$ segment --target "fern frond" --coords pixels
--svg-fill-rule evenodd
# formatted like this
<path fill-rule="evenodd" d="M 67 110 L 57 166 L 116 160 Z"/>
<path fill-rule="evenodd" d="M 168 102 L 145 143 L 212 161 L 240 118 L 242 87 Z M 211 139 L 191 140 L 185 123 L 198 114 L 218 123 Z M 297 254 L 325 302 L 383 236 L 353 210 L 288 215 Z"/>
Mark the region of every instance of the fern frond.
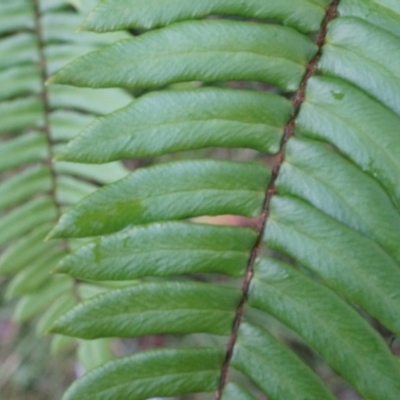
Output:
<path fill-rule="evenodd" d="M 400 66 L 399 7 L 390 0 L 352 0 L 244 1 L 232 0 L 191 2 L 175 0 L 165 3 L 154 0 L 102 0 L 85 21 L 82 28 L 100 32 L 124 29 L 150 30 L 101 48 L 74 61 L 53 76 L 49 82 L 89 88 L 119 87 L 154 91 L 94 122 L 58 153 L 61 160 L 92 164 L 132 157 L 143 158 L 216 146 L 254 149 L 268 158 L 255 158 L 252 162 L 211 159 L 179 160 L 140 169 L 93 192 L 65 212 L 49 236 L 56 238 L 94 238 L 59 263 L 58 271 L 92 282 L 110 280 L 125 287 L 102 293 L 71 309 L 54 324 L 51 331 L 83 339 L 168 334 L 186 335 L 184 347 L 156 349 L 107 362 L 79 379 L 65 394 L 64 400 L 140 400 L 199 392 L 216 392 L 216 399 L 255 399 L 261 393 L 272 400 L 330 400 L 335 398 L 327 384 L 281 338 L 275 339 L 273 319 L 300 338 L 367 400 L 397 400 L 400 389 L 400 364 L 375 326 L 379 324 L 399 336 L 400 332 L 399 205 L 398 165 L 400 113 Z M 256 218 L 257 229 L 203 225 L 191 220 L 197 216 L 225 214 Z M 274 94 L 260 93 L 255 82 L 266 84 Z M 229 81 L 244 81 L 245 90 L 233 89 Z M 193 282 L 200 272 L 203 282 Z"/>
<path fill-rule="evenodd" d="M 45 87 L 45 80 L 61 66 L 72 59 L 77 50 L 75 44 L 79 41 L 83 42 L 79 55 L 126 36 L 122 33 L 100 38 L 96 35 L 77 35 L 74 31 L 81 21 L 83 16 L 71 8 L 68 1 L 61 1 L 5 0 L 0 5 L 0 82 L 2 89 L 0 96 L 0 233 L 0 244 L 2 251 L 0 258 L 0 274 L 9 276 L 10 280 L 6 293 L 7 298 L 20 298 L 15 310 L 14 319 L 19 322 L 24 322 L 43 314 L 37 329 L 44 334 L 54 321 L 79 301 L 72 294 L 78 284 L 71 278 L 55 276 L 49 273 L 61 259 L 76 245 L 72 241 L 45 243 L 44 239 L 64 208 L 92 192 L 101 183 L 108 180 L 103 175 L 100 180 L 85 166 L 80 167 L 80 175 L 90 176 L 92 182 L 87 182 L 77 177 L 75 172 L 52 164 L 51 158 L 74 134 L 97 116 L 128 104 L 131 97 L 122 90 L 105 90 L 79 89 L 71 87 Z M 105 166 L 114 180 L 126 175 L 126 170 L 116 163 Z"/>

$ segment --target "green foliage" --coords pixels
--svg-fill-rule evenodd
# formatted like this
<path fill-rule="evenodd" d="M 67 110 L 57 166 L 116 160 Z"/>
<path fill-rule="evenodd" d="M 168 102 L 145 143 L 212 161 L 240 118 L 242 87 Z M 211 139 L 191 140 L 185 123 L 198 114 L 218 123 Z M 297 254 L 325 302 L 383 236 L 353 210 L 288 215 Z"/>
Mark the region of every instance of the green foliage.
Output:
<path fill-rule="evenodd" d="M 102 338 L 179 334 L 183 341 L 169 348 L 155 349 L 108 361 L 77 380 L 65 394 L 64 400 L 135 400 L 217 391 L 216 400 L 256 399 L 262 393 L 271 400 L 334 400 L 330 388 L 275 330 L 276 323 L 303 341 L 367 400 L 397 400 L 400 389 L 400 364 L 377 328 L 382 327 L 400 336 L 400 185 L 400 134 L 400 6 L 395 0 L 283 0 L 208 0 L 193 2 L 178 0 L 101 0 L 80 27 L 96 32 L 134 30 L 135 38 L 123 32 L 105 46 L 95 33 L 89 34 L 87 46 L 70 45 L 84 34 L 65 35 L 59 21 L 68 21 L 62 10 L 48 11 L 50 33 L 39 40 L 39 49 L 49 44 L 49 73 L 55 72 L 50 55 L 66 57 L 56 47 L 68 37 L 67 49 L 72 57 L 93 46 L 96 50 L 76 59 L 50 78 L 48 93 L 35 72 L 30 80 L 18 80 L 17 68 L 35 68 L 32 42 L 36 40 L 28 19 L 21 26 L 29 31 L 5 37 L 0 44 L 9 54 L 0 66 L 19 83 L 10 86 L 9 94 L 0 105 L 0 115 L 7 115 L 0 131 L 12 137 L 2 147 L 1 171 L 37 163 L 35 169 L 24 169 L 1 183 L 2 227 L 1 244 L 21 239 L 2 255 L 0 273 L 18 273 L 9 286 L 9 296 L 24 295 L 16 311 L 20 321 L 31 317 L 59 297 L 42 321 L 41 330 L 86 340 L 99 339 L 99 353 L 109 357 Z M 215 147 L 244 148 L 259 152 L 250 162 L 215 159 L 177 160 L 141 168 L 122 178 L 120 164 L 92 166 L 132 158 L 148 158 Z M 230 214 L 255 219 L 256 229 L 200 224 L 192 218 Z M 82 281 L 113 287 L 75 306 L 71 292 L 86 288 Z M 70 205 L 47 237 L 67 240 L 72 251 L 41 240 L 64 205 Z M 257 84 L 242 84 L 246 89 L 234 89 L 231 81 L 261 82 L 270 92 L 257 91 Z M 140 96 L 127 105 L 126 96 L 116 88 L 135 90 Z M 81 111 L 103 115 L 83 129 L 88 119 Z M 113 109 L 106 109 L 100 99 L 105 89 L 109 98 Z M 56 152 L 60 165 L 50 165 L 46 160 Z M 65 146 L 60 146 L 78 129 L 82 132 Z M 93 187 L 93 180 L 110 183 L 102 188 Z M 56 271 L 67 275 L 48 277 L 57 262 Z M 92 180 L 78 185 L 76 175 Z M 87 369 L 102 363 L 96 359 Z"/>
<path fill-rule="evenodd" d="M 0 96 L 0 213 L 0 245 L 5 247 L 0 257 L 0 274 L 11 276 L 6 295 L 10 299 L 19 298 L 14 315 L 15 321 L 24 322 L 41 315 L 37 330 L 41 333 L 46 332 L 56 319 L 79 301 L 71 292 L 80 290 L 79 284 L 65 276 L 55 276 L 50 273 L 57 263 L 78 243 L 73 241 L 56 241 L 45 243 L 44 239 L 64 208 L 74 203 L 94 190 L 102 183 L 123 177 L 128 172 L 118 163 L 107 164 L 102 171 L 96 171 L 83 165 L 71 170 L 68 163 L 51 164 L 51 158 L 62 146 L 95 117 L 112 111 L 127 104 L 132 98 L 126 93 L 118 89 L 96 90 L 56 86 L 49 88 L 44 87 L 47 76 L 75 57 L 127 36 L 123 33 L 107 35 L 103 38 L 90 34 L 77 34 L 73 32 L 82 20 L 79 8 L 75 8 L 67 1 L 55 1 L 7 0 L 0 3 L 0 49 L 2 55 L 0 65 L 0 80 L 2 88 Z M 65 339 L 55 338 L 54 351 L 62 341 L 66 344 Z"/>

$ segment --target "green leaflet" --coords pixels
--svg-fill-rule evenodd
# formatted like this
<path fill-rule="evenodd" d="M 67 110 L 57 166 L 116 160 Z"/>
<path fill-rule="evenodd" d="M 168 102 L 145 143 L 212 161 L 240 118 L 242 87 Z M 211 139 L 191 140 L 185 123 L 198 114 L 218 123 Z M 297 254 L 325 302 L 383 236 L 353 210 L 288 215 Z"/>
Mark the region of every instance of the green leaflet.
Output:
<path fill-rule="evenodd" d="M 179 222 L 166 222 L 131 228 L 117 234 L 100 237 L 95 241 L 78 249 L 75 253 L 64 259 L 56 271 L 66 273 L 79 279 L 98 280 L 130 280 L 148 276 L 164 276 L 191 273 L 222 273 L 233 276 L 243 276 L 248 259 L 250 251 L 256 240 L 256 234 L 249 229 L 241 228 L 194 224 Z"/>
<path fill-rule="evenodd" d="M 95 192 L 67 211 L 48 237 L 74 237 L 95 236 L 115 232 L 133 224 L 141 224 L 156 221 L 187 218 L 204 215 L 235 214 L 254 217 L 260 213 L 265 189 L 269 179 L 269 171 L 259 164 L 210 160 L 182 161 L 158 165 L 153 167 L 137 170 L 125 178 Z"/>
<path fill-rule="evenodd" d="M 23 30 L 29 28 L 33 28 L 34 22 L 31 17 L 33 5 L 29 0 L 16 0 L 12 1 L 3 1 L 3 4 L 0 5 L 0 34 L 3 34 L 18 30 Z"/>
<path fill-rule="evenodd" d="M 93 181 L 102 184 L 114 182 L 116 180 L 121 179 L 127 175 L 128 171 L 121 163 L 117 162 L 110 163 L 104 164 L 100 166 L 95 166 L 83 164 L 64 162 L 57 162 L 54 167 L 57 174 L 62 175 L 68 175 L 86 180 Z"/>
<path fill-rule="evenodd" d="M 32 293 L 40 289 L 46 283 L 50 282 L 51 278 L 50 271 L 60 260 L 65 255 L 65 251 L 58 249 L 54 249 L 53 251 L 49 251 L 45 253 L 40 257 L 28 265 L 24 270 L 20 272 L 12 279 L 7 288 L 6 295 L 8 299 L 27 294 Z"/>
<path fill-rule="evenodd" d="M 0 183 L 0 210 L 3 211 L 9 207 L 14 206 L 26 201 L 39 191 L 40 192 L 46 192 L 51 190 L 50 170 L 43 166 L 36 166 L 11 177 L 3 182 Z M 27 155 L 23 154 L 23 158 Z"/>
<path fill-rule="evenodd" d="M 64 314 L 72 308 L 76 303 L 76 299 L 73 293 L 67 293 L 62 294 L 58 299 L 56 299 L 53 303 L 48 309 L 42 316 L 39 321 L 36 329 L 38 333 L 42 335 L 47 333 L 56 320 L 60 318 Z"/>
<path fill-rule="evenodd" d="M 398 67 L 400 63 L 400 56 L 399 37 L 357 18 L 346 17 L 335 20 L 330 24 L 326 43 L 319 65 L 323 73 L 340 77 L 356 85 L 381 102 L 400 116 L 400 99 L 398 95 L 400 88 L 400 71 Z M 355 68 L 358 64 L 361 68 Z"/>
<path fill-rule="evenodd" d="M 113 89 L 100 89 L 78 88 L 66 86 L 49 86 L 50 102 L 51 106 L 60 109 L 67 109 L 73 105 L 74 109 L 88 113 L 98 115 L 109 113 L 118 108 L 126 106 L 132 99 L 126 92 Z"/>
<path fill-rule="evenodd" d="M 48 198 L 39 198 L 33 200 L 18 207 L 9 212 L 8 214 L 4 215 L 0 221 L 0 246 L 8 244 L 12 241 L 30 232 L 31 230 L 40 225 L 54 220 L 56 216 L 56 211 L 53 202 Z"/>
<path fill-rule="evenodd" d="M 69 143 L 57 157 L 58 160 L 92 163 L 101 163 L 128 158 L 150 157 L 170 153 L 207 147 L 249 147 L 264 152 L 272 153 L 277 152 L 284 127 L 291 114 L 292 108 L 290 102 L 273 94 L 252 91 L 206 88 L 193 91 L 166 91 L 153 93 L 139 98 L 123 109 L 99 119 L 87 128 L 76 138 Z"/>
<path fill-rule="evenodd" d="M 101 365 L 113 358 L 110 347 L 111 341 L 110 339 L 99 339 L 87 341 L 80 340 L 78 350 L 78 359 L 81 364 L 86 372 Z"/>
<path fill-rule="evenodd" d="M 167 3 L 156 0 L 151 0 L 144 2 L 140 0 L 102 0 L 88 16 L 82 25 L 83 29 L 101 32 L 134 28 L 150 29 L 156 27 L 168 25 L 177 21 L 202 18 L 211 15 L 233 15 L 265 19 L 275 19 L 306 32 L 318 30 L 324 12 L 323 8 L 330 2 L 326 0 L 315 1 L 309 0 L 280 0 L 279 2 L 258 0 L 247 0 L 245 4 L 239 0 L 220 0 L 216 2 L 212 0 L 204 0 L 194 3 L 189 3 L 183 0 L 174 0 Z"/>
<path fill-rule="evenodd" d="M 400 36 L 400 12 L 399 3 L 395 0 L 341 0 L 339 4 L 339 11 L 341 16 L 349 16 L 361 18 L 373 24 L 374 25 L 384 29 L 393 34 Z"/>
<path fill-rule="evenodd" d="M 30 134 L 18 137 L 14 139 L 7 141 L 7 143 L 3 144 L 0 150 L 0 173 L 20 166 L 26 164 L 38 162 L 46 159 L 47 156 L 46 139 L 42 133 L 30 133 Z"/>
<path fill-rule="evenodd" d="M 93 370 L 74 383 L 64 396 L 62 400 L 85 400 L 89 398 L 95 400 L 109 400 L 113 399 L 136 400 L 144 400 L 156 396 L 168 397 L 190 392 L 209 392 L 217 389 L 220 369 L 224 354 L 220 349 L 208 348 L 200 348 L 196 349 L 169 349 L 155 350 L 136 354 L 132 356 L 113 361 Z"/>
<path fill-rule="evenodd" d="M 176 82 L 199 80 L 207 82 L 222 80 L 257 80 L 273 84 L 287 91 L 296 90 L 304 72 L 306 63 L 316 52 L 315 46 L 310 40 L 291 29 L 273 25 L 264 25 L 246 22 L 237 22 L 216 20 L 181 23 L 148 33 L 138 38 L 125 40 L 83 57 L 68 65 L 50 79 L 49 83 L 60 83 L 94 87 L 111 87 L 122 86 L 132 88 L 149 88 L 158 87 Z M 114 68 L 114 62 L 118 58 L 119 67 L 116 74 Z"/>
<path fill-rule="evenodd" d="M 343 81 L 336 79 L 318 77 L 310 80 L 307 87 L 307 96 L 297 120 L 297 126 L 300 132 L 308 137 L 326 140 L 331 143 L 352 160 L 363 170 L 379 181 L 386 188 L 388 193 L 400 205 L 400 188 L 398 184 L 398 177 L 400 173 L 400 161 L 396 155 L 400 150 L 398 127 L 400 123 L 400 117 L 369 96 L 364 92 Z"/>
<path fill-rule="evenodd" d="M 0 53 L 2 57 L 0 61 L 0 69 L 3 69 L 12 67 L 26 63 L 37 63 L 39 58 L 37 51 L 37 41 L 35 36 L 30 33 L 19 33 L 1 40 L 0 45 Z"/>
<path fill-rule="evenodd" d="M 183 334 L 204 332 L 221 335 L 229 335 L 235 312 L 235 308 L 239 301 L 241 295 L 240 290 L 191 282 L 161 282 L 159 283 L 143 283 L 119 290 L 110 291 L 76 307 L 56 322 L 51 331 L 55 333 L 89 339 L 104 337 L 131 337 L 160 334 Z"/>
<path fill-rule="evenodd" d="M 55 243 L 43 242 L 43 238 L 47 235 L 51 228 L 52 223 L 48 223 L 34 228 L 31 232 L 18 241 L 9 246 L 0 256 L 0 274 L 7 274 L 16 273 L 39 256 L 53 248 Z"/>
<path fill-rule="evenodd" d="M 77 35 L 73 33 L 82 19 L 71 6 L 74 1 L 40 0 L 6 0 L 0 2 L 0 118 L 0 247 L 0 273 L 10 275 L 10 283 L 5 291 L 7 297 L 23 296 L 15 308 L 14 319 L 20 322 L 27 322 L 50 308 L 50 311 L 39 325 L 37 330 L 43 333 L 59 315 L 67 310 L 64 303 L 54 310 L 50 307 L 59 300 L 72 295 L 72 279 L 68 277 L 56 277 L 50 273 L 72 243 L 43 243 L 44 239 L 63 207 L 87 194 L 103 180 L 113 180 L 126 174 L 125 168 L 120 165 L 106 165 L 96 173 L 85 171 L 80 175 L 89 175 L 92 182 L 88 185 L 74 178 L 74 170 L 70 173 L 65 168 L 61 178 L 50 159 L 58 147 L 64 145 L 68 135 L 74 135 L 96 116 L 112 111 L 129 103 L 133 98 L 121 89 L 92 90 L 83 88 L 78 90 L 69 86 L 45 88 L 43 78 L 63 66 L 75 54 L 81 54 L 129 36 L 126 32 L 102 36 L 90 34 Z M 57 339 L 54 346 L 59 349 L 67 343 L 64 339 Z"/>
<path fill-rule="evenodd" d="M 255 269 L 255 275 L 250 292 L 249 301 L 250 305 L 270 313 L 300 334 L 306 342 L 317 350 L 330 365 L 346 379 L 354 385 L 365 398 L 377 400 L 386 399 L 396 399 L 400 389 L 399 375 L 400 367 L 385 343 L 382 339 L 362 317 L 339 297 L 321 284 L 317 283 L 300 273 L 290 266 L 272 259 L 258 259 Z M 251 341 L 259 355 L 262 347 Z M 312 398 L 318 399 L 324 397 L 316 392 Z M 306 394 L 298 399 L 309 399 Z M 307 389 L 306 379 L 301 379 Z M 251 370 L 257 371 L 257 367 Z"/>
<path fill-rule="evenodd" d="M 400 333 L 400 308 L 398 292 L 400 285 L 400 269 L 398 263 L 383 250 L 378 244 L 362 235 L 320 212 L 303 202 L 294 198 L 275 196 L 271 204 L 271 214 L 264 239 L 269 247 L 282 251 L 291 256 L 313 271 L 323 279 L 327 285 L 343 295 L 353 303 L 361 307 L 380 321 L 389 329 L 396 333 Z M 351 252 L 345 251 L 350 248 Z"/>
<path fill-rule="evenodd" d="M 257 399 L 242 386 L 232 383 L 228 383 L 224 390 L 222 399 L 225 400 L 235 399 L 238 400 L 255 400 Z"/>
<path fill-rule="evenodd" d="M 332 151 L 324 144 L 319 142 L 296 138 L 292 138 L 286 146 L 285 161 L 282 166 L 277 182 L 277 188 L 282 195 L 289 195 L 302 198 L 314 206 L 337 220 L 379 243 L 384 249 L 400 263 L 400 249 L 398 244 L 399 238 L 400 214 L 378 181 L 366 174 L 350 162 L 342 157 L 336 152 Z M 334 170 L 331 165 L 335 165 Z M 378 225 L 375 221 L 380 221 Z"/>
<path fill-rule="evenodd" d="M 52 136 L 54 140 L 58 142 L 60 141 L 64 142 L 72 139 L 81 130 L 86 126 L 93 121 L 94 117 L 90 115 L 81 113 L 76 111 L 66 110 L 58 110 L 53 112 L 50 116 L 50 122 L 53 128 L 52 132 Z"/>
<path fill-rule="evenodd" d="M 60 203 L 68 205 L 77 203 L 81 199 L 96 190 L 96 186 L 87 182 L 82 181 L 72 177 L 66 176 L 60 176 L 57 183 L 57 198 Z"/>
<path fill-rule="evenodd" d="M 274 400 L 284 400 L 288 399 L 305 400 L 334 400 L 333 396 L 314 373 L 287 348 L 264 330 L 260 328 L 246 323 L 242 323 L 239 331 L 238 338 L 233 357 L 232 362 L 233 367 L 245 374 L 262 389 L 269 399 Z"/>
<path fill-rule="evenodd" d="M 54 335 L 52 338 L 51 343 L 51 347 L 50 352 L 52 356 L 59 354 L 66 349 L 69 348 L 73 347 L 76 342 L 76 340 L 72 338 L 59 335 Z"/>
<path fill-rule="evenodd" d="M 71 291 L 73 283 L 68 277 L 58 277 L 52 279 L 51 285 L 47 285 L 39 291 L 25 296 L 20 299 L 16 307 L 13 318 L 16 322 L 27 322 L 48 308 L 50 304 L 60 297 L 63 293 Z"/>
<path fill-rule="evenodd" d="M 2 88 L 0 95 L 0 100 L 11 98 L 18 96 L 28 95 L 32 93 L 40 93 L 40 70 L 34 65 L 21 66 L 16 66 L 1 72 L 0 77 L 0 84 Z"/>
<path fill-rule="evenodd" d="M 27 98 L 25 99 L 18 99 L 7 102 L 2 102 L 0 105 L 0 117 L 2 121 L 0 128 L 0 135 L 8 134 L 12 132 L 19 132 L 27 128 L 35 128 L 37 129 L 42 127 L 44 123 L 43 110 L 43 104 L 35 98 Z"/>

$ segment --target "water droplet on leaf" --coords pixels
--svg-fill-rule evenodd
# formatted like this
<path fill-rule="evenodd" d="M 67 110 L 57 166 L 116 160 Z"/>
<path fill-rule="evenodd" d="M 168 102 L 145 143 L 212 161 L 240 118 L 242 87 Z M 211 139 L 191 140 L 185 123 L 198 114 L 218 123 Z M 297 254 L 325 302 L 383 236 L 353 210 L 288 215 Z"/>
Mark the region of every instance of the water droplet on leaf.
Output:
<path fill-rule="evenodd" d="M 336 100 L 341 100 L 343 99 L 345 95 L 342 91 L 336 90 L 332 91 L 331 92 L 333 96 Z"/>

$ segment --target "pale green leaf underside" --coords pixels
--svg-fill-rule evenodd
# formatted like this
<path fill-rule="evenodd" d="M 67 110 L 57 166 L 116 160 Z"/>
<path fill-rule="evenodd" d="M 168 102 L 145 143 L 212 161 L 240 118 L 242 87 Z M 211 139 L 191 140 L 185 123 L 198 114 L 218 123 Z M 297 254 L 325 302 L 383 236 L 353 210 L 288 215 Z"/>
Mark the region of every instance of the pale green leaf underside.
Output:
<path fill-rule="evenodd" d="M 39 291 L 25 296 L 18 302 L 14 312 L 13 319 L 18 322 L 26 322 L 38 315 L 40 313 L 44 311 L 57 299 L 64 293 L 72 291 L 72 281 L 66 277 L 53 278 L 51 285 L 47 285 Z"/>
<path fill-rule="evenodd" d="M 50 159 L 58 146 L 82 128 L 97 115 L 113 111 L 128 104 L 133 98 L 121 89 L 96 90 L 84 88 L 78 89 L 67 86 L 55 86 L 50 89 L 43 88 L 43 76 L 53 72 L 71 60 L 74 55 L 80 55 L 121 38 L 130 37 L 126 32 L 100 36 L 89 33 L 78 36 L 74 31 L 82 19 L 75 11 L 74 1 L 38 0 L 6 0 L 0 2 L 0 85 L 1 89 L 0 100 L 0 247 L 0 273 L 10 275 L 10 283 L 5 291 L 6 298 L 22 297 L 15 308 L 14 319 L 19 322 L 26 322 L 42 313 L 61 297 L 72 293 L 72 279 L 68 277 L 57 277 L 49 273 L 65 254 L 64 248 L 69 246 L 60 242 L 44 243 L 44 239 L 58 215 L 58 208 L 77 201 L 84 195 L 89 193 L 88 186 L 76 180 L 67 171 L 61 176 L 54 172 Z M 118 169 L 109 166 L 108 176 L 103 171 L 99 172 L 101 180 L 113 180 L 126 175 L 126 171 L 120 164 Z M 56 318 L 51 313 L 39 324 L 38 331 L 43 333 Z M 63 109 L 68 109 L 68 127 L 56 117 L 63 113 Z M 88 185 L 92 191 L 99 181 L 90 174 L 94 184 Z M 66 309 L 61 307 L 58 312 L 62 314 Z"/>
<path fill-rule="evenodd" d="M 304 72 L 306 63 L 316 52 L 315 46 L 310 40 L 291 29 L 275 25 L 263 25 L 254 23 L 211 20 L 179 23 L 163 29 L 147 33 L 137 38 L 124 40 L 83 57 L 68 65 L 50 79 L 51 83 L 73 84 L 77 86 L 147 88 L 158 87 L 177 82 L 199 80 L 207 82 L 225 80 L 253 80 L 271 83 L 287 91 L 296 90 Z M 118 59 L 118 70 L 115 74 L 115 63 Z"/>
<path fill-rule="evenodd" d="M 29 266 L 15 276 L 8 285 L 6 293 L 6 297 L 10 299 L 11 298 L 27 294 L 32 293 L 39 289 L 45 284 L 51 280 L 50 270 L 65 256 L 65 252 L 60 249 L 55 249 L 52 251 L 47 252 L 36 260 L 29 264 Z"/>
<path fill-rule="evenodd" d="M 51 190 L 50 170 L 43 166 L 38 166 L 26 170 L 18 174 L 12 176 L 8 179 L 0 183 L 0 211 L 7 209 L 9 207 L 14 206 L 26 201 L 38 192 L 47 192 Z M 27 155 L 23 152 L 31 153 L 26 149 L 22 151 L 21 155 L 24 159 Z M 39 155 L 43 150 L 41 149 Z M 32 152 L 28 159 L 30 159 Z M 11 163 L 15 163 L 12 160 Z"/>
<path fill-rule="evenodd" d="M 103 364 L 108 361 L 110 361 L 113 357 L 110 346 L 112 341 L 110 339 L 104 338 L 103 339 L 91 340 L 80 340 L 78 348 L 78 359 L 86 371 L 89 371 Z"/>
<path fill-rule="evenodd" d="M 0 117 L 2 122 L 0 126 L 0 135 L 9 134 L 12 132 L 18 133 L 27 128 L 40 128 L 44 125 L 43 104 L 35 98 L 25 98 L 23 99 L 18 99 L 7 102 L 0 103 Z"/>
<path fill-rule="evenodd" d="M 17 30 L 21 30 L 29 28 L 33 28 L 34 22 L 31 17 L 32 11 L 32 3 L 27 0 L 16 0 L 12 1 L 3 1 L 0 7 L 0 34 L 5 34 Z"/>
<path fill-rule="evenodd" d="M 52 221 L 56 218 L 56 211 L 53 202 L 48 198 L 38 198 L 22 205 L 14 209 L 10 212 L 2 217 L 0 221 L 0 246 L 6 245 L 15 240 L 28 233 L 37 226 Z"/>
<path fill-rule="evenodd" d="M 9 274 L 18 272 L 20 270 L 30 262 L 54 247 L 54 243 L 47 242 L 43 242 L 43 238 L 48 234 L 52 226 L 51 222 L 35 227 L 31 232 L 5 250 L 0 257 L 0 274 Z"/>

